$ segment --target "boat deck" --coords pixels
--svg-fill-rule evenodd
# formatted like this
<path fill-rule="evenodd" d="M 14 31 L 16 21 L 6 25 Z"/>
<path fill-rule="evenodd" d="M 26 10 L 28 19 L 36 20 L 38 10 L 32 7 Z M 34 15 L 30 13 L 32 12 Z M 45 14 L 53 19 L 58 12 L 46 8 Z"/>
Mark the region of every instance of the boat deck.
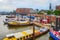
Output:
<path fill-rule="evenodd" d="M 42 27 L 48 27 L 46 28 L 50 29 L 51 24 L 41 24 L 38 22 L 32 22 L 36 25 Z"/>

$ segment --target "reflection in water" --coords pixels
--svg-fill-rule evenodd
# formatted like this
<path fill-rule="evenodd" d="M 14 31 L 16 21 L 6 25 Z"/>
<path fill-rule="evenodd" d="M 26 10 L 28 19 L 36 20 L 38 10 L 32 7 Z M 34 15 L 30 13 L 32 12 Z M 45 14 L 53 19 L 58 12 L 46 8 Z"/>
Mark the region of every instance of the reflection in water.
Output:
<path fill-rule="evenodd" d="M 49 40 L 53 40 L 53 38 L 49 37 Z"/>
<path fill-rule="evenodd" d="M 32 26 L 27 27 L 29 26 L 8 26 L 7 25 L 8 29 L 12 30 L 13 29 L 17 29 L 15 30 L 19 29 L 22 29 L 31 27 Z"/>
<path fill-rule="evenodd" d="M 0 40 L 2 40 L 5 36 L 5 35 L 13 33 L 21 32 L 22 31 L 27 30 L 32 28 L 32 26 L 15 26 L 17 27 L 13 26 L 10 26 L 4 25 L 3 20 L 7 17 L 5 16 L 1 16 L 0 19 L 1 19 L 0 22 Z M 36 38 L 36 40 L 51 40 L 53 39 L 49 38 L 49 33 L 46 34 L 46 35 Z"/>

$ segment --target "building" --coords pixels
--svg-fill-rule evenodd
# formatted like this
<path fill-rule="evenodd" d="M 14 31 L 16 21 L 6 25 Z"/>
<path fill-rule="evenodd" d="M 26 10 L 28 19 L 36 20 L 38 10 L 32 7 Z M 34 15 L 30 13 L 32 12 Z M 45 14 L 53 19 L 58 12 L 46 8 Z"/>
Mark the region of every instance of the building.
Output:
<path fill-rule="evenodd" d="M 60 10 L 60 5 L 58 5 L 57 7 L 56 5 L 56 10 Z"/>
<path fill-rule="evenodd" d="M 16 12 L 22 14 L 28 14 L 32 12 L 30 11 L 34 11 L 33 10 L 32 8 L 18 8 L 17 7 Z"/>

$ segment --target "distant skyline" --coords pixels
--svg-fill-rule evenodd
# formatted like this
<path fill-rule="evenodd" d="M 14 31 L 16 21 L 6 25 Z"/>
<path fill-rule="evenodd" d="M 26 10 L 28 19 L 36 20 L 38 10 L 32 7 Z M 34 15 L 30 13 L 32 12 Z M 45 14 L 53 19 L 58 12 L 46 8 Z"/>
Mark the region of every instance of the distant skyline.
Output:
<path fill-rule="evenodd" d="M 60 5 L 60 0 L 0 0 L 0 11 L 12 11 L 16 9 L 17 8 L 29 8 L 38 9 L 42 10 L 40 9 L 49 10 L 49 4 L 51 1 L 52 5 L 52 9 L 56 9 L 55 8 L 56 5 Z"/>

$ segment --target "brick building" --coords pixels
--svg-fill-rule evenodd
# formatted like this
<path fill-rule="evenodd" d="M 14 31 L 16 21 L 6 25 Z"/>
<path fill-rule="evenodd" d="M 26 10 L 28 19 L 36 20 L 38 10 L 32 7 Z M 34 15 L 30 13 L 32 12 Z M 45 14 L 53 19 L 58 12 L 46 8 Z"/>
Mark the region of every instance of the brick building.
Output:
<path fill-rule="evenodd" d="M 58 5 L 57 7 L 56 5 L 56 10 L 60 10 L 60 5 Z"/>
<path fill-rule="evenodd" d="M 17 8 L 16 11 L 17 13 L 24 14 L 29 14 L 31 10 L 32 11 L 34 10 L 31 8 Z"/>

